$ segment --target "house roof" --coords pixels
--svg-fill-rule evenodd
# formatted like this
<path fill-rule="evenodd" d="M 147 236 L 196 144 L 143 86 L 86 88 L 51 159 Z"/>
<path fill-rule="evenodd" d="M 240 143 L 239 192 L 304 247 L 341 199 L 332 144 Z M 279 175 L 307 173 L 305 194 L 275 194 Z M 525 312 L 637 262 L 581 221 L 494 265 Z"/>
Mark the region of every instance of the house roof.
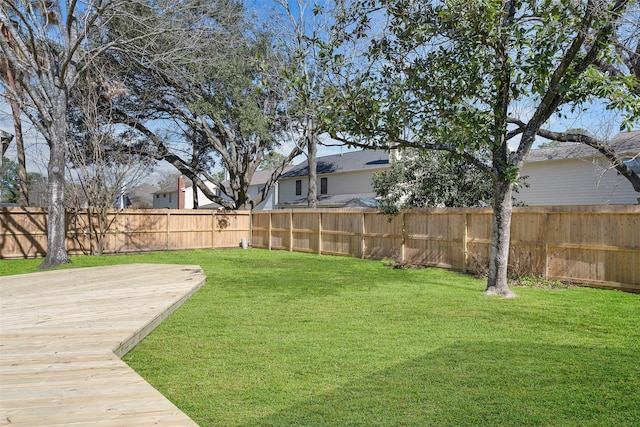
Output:
<path fill-rule="evenodd" d="M 215 202 L 211 202 L 211 203 L 203 205 L 198 206 L 197 209 L 202 210 L 214 210 L 221 209 L 224 207 L 223 206 Z"/>
<path fill-rule="evenodd" d="M 273 173 L 275 169 L 269 169 L 265 170 L 257 170 L 254 174 L 251 181 L 250 185 L 256 185 L 265 184 L 269 179 Z M 282 173 L 286 173 L 296 166 L 287 166 Z"/>
<path fill-rule="evenodd" d="M 601 156 L 598 151 L 584 144 L 577 143 L 562 146 L 531 150 L 526 159 L 526 163 L 573 159 L 581 159 L 597 157 Z M 640 131 L 635 131 L 631 132 L 624 132 L 617 135 L 608 142 L 616 151 L 619 155 L 626 156 L 637 156 L 640 152 Z"/>
<path fill-rule="evenodd" d="M 274 171 L 270 169 L 268 170 L 257 170 L 253 175 L 250 185 L 258 185 L 266 183 L 267 181 L 271 176 L 273 172 Z"/>
<path fill-rule="evenodd" d="M 251 180 L 250 185 L 251 186 L 261 185 L 266 183 L 274 172 L 274 169 L 268 169 L 266 170 L 256 170 Z M 230 180 L 225 180 L 220 183 L 224 186 L 228 186 Z M 289 166 L 284 169 L 285 173 L 293 167 Z"/>
<path fill-rule="evenodd" d="M 374 193 L 356 193 L 354 194 L 321 195 L 317 195 L 317 203 L 319 207 L 341 207 L 349 203 L 353 204 L 355 200 L 369 207 L 376 207 L 377 205 L 375 199 L 378 195 Z M 306 197 L 282 203 L 280 203 L 280 206 L 289 206 L 294 207 L 307 206 L 308 201 Z"/>
<path fill-rule="evenodd" d="M 381 150 L 363 150 L 321 157 L 317 157 L 317 166 L 316 171 L 318 175 L 363 170 L 369 169 L 373 170 L 388 167 L 389 163 L 388 152 Z M 308 176 L 308 161 L 305 161 L 282 174 L 281 178 L 290 178 Z"/>
<path fill-rule="evenodd" d="M 374 198 L 354 198 L 343 205 L 342 208 L 362 208 L 367 209 L 374 208 L 378 208 L 379 203 L 378 199 Z"/>

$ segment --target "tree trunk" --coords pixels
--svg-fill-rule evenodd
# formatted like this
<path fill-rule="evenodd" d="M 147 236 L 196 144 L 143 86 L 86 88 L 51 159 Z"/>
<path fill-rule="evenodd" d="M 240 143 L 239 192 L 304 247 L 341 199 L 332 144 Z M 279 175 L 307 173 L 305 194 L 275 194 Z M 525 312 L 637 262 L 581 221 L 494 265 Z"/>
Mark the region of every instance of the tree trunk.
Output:
<path fill-rule="evenodd" d="M 195 210 L 199 209 L 198 191 L 198 187 L 194 184 L 192 184 L 193 194 L 193 204 L 192 209 Z M 183 190 L 180 188 L 177 190 L 180 192 Z M 184 199 L 184 194 L 183 197 Z"/>
<path fill-rule="evenodd" d="M 97 230 L 95 229 L 94 218 L 93 219 L 94 214 L 94 210 L 91 206 L 86 210 L 87 220 L 87 228 L 89 232 L 89 246 L 91 255 L 95 255 L 98 251 L 97 246 Z"/>
<path fill-rule="evenodd" d="M 99 208 L 97 214 L 99 217 L 99 226 L 97 242 L 97 250 L 96 255 L 101 256 L 103 255 L 104 251 L 105 242 L 107 231 L 109 227 L 108 220 L 109 213 L 108 209 L 104 207 Z"/>
<path fill-rule="evenodd" d="M 24 141 L 22 129 L 21 114 L 20 108 L 17 102 L 13 99 L 10 101 L 13 117 L 18 165 L 18 173 L 20 192 L 19 202 L 22 207 L 29 206 L 26 164 L 26 159 L 24 145 Z"/>
<path fill-rule="evenodd" d="M 510 242 L 510 229 L 512 213 L 512 185 L 508 179 L 498 176 L 494 185 L 494 191 L 492 235 L 491 251 L 487 287 L 485 294 L 490 295 L 499 295 L 508 298 L 517 296 L 509 289 L 507 278 L 507 274 Z"/>
<path fill-rule="evenodd" d="M 65 244 L 66 231 L 64 198 L 66 148 L 66 101 L 67 97 L 63 90 L 58 90 L 58 95 L 53 102 L 52 120 L 51 131 L 49 141 L 50 155 L 48 165 L 48 208 L 47 231 L 47 254 L 45 260 L 39 267 L 41 269 L 52 268 L 64 263 L 71 262 L 67 254 Z"/>
<path fill-rule="evenodd" d="M 20 194 L 19 202 L 21 206 L 29 206 L 28 195 L 26 165 L 22 127 L 20 106 L 17 100 L 13 96 L 9 100 L 12 112 L 17 153 Z M 12 66 L 8 59 L 5 58 L 5 75 L 7 83 L 13 92 L 15 97 L 19 95 L 19 90 L 17 86 Z M 12 45 L 11 38 L 8 30 L 3 25 L 2 30 L 2 34 L 9 44 Z"/>
<path fill-rule="evenodd" d="M 511 67 L 509 59 L 509 54 L 511 42 L 508 29 L 513 25 L 516 8 L 516 1 L 510 0 L 505 3 L 504 12 L 500 28 L 506 30 L 501 32 L 500 41 L 497 46 L 495 62 L 495 68 L 500 71 L 495 75 L 496 101 L 494 108 L 494 131 L 493 166 L 495 170 L 493 208 L 492 239 L 486 295 L 500 295 L 507 298 L 516 296 L 508 287 L 507 275 L 510 241 L 510 230 L 512 211 L 512 184 L 509 177 L 510 159 L 510 152 L 506 138 L 508 111 L 511 94 Z"/>
<path fill-rule="evenodd" d="M 308 160 L 308 193 L 307 197 L 308 203 L 308 207 L 313 209 L 317 208 L 317 145 L 315 135 L 309 130 L 309 135 L 307 140 Z"/>

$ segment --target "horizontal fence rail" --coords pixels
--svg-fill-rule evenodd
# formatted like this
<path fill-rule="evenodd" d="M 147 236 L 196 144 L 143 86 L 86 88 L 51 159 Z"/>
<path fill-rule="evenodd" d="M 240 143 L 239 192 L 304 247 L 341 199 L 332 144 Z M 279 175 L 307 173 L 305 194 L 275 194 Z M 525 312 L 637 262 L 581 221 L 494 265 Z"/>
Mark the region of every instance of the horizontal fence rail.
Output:
<path fill-rule="evenodd" d="M 391 218 L 374 210 L 338 210 L 334 209 L 258 211 L 252 214 L 252 247 L 377 259 L 391 258 L 401 263 L 437 266 L 464 272 L 486 273 L 491 247 L 492 212 L 491 208 L 432 208 L 405 211 Z M 509 269 L 512 274 L 538 276 L 546 279 L 568 281 L 592 286 L 640 292 L 640 206 L 569 206 L 565 207 L 536 207 L 514 208 L 511 229 L 511 243 Z"/>
<path fill-rule="evenodd" d="M 97 252 L 98 239 L 102 244 L 100 252 L 106 254 L 172 250 L 240 247 L 243 238 L 249 241 L 251 232 L 251 212 L 245 211 L 190 210 L 110 210 L 103 218 L 97 213 L 86 210 L 66 211 L 66 247 L 69 254 L 88 254 Z M 36 208 L 2 208 L 0 212 L 0 259 L 44 257 L 47 249 L 46 226 L 47 210 Z"/>
<path fill-rule="evenodd" d="M 379 259 L 389 258 L 401 263 L 437 266 L 464 272 L 486 273 L 490 251 L 492 212 L 491 208 L 431 208 L 410 210 L 391 218 L 374 210 L 309 209 L 262 211 L 157 210 L 112 210 L 104 217 L 83 210 L 67 212 L 67 250 L 69 254 L 112 253 L 239 247 L 244 242 L 258 248 Z M 514 274 L 539 276 L 551 280 L 561 280 L 593 286 L 640 292 L 640 206 L 569 206 L 513 208 L 509 270 Z M 34 208 L 1 208 L 0 213 L 0 258 L 23 258 L 40 257 L 46 255 L 46 210 Z M 102 246 L 98 249 L 96 233 L 103 229 Z"/>

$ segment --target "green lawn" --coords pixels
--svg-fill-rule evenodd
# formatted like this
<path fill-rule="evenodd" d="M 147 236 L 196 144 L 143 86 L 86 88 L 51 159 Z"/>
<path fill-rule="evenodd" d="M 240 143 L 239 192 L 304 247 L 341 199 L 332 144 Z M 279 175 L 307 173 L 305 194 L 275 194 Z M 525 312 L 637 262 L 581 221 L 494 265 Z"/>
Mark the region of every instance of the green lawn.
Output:
<path fill-rule="evenodd" d="M 515 288 L 516 300 L 483 296 L 484 281 L 439 269 L 405 270 L 388 268 L 381 261 L 253 250 L 192 251 L 136 255 L 74 258 L 73 267 L 131 262 L 160 262 L 200 264 L 207 275 L 207 284 L 126 357 L 125 361 L 202 426 L 496 426 L 500 425 L 587 426 L 640 426 L 640 295 L 584 288 L 559 289 Z M 0 261 L 0 274 L 34 271 L 39 260 Z"/>

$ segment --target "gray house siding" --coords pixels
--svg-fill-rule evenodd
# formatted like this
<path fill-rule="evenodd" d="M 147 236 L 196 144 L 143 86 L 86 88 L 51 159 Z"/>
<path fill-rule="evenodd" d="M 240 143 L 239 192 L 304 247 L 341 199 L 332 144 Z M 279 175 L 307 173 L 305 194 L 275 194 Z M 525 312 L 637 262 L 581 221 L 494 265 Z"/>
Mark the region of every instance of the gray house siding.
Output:
<path fill-rule="evenodd" d="M 525 182 L 527 186 L 521 187 L 514 196 L 517 201 L 529 206 L 558 205 L 614 205 L 637 204 L 640 193 L 635 192 L 630 183 L 613 168 L 609 161 L 596 150 L 583 144 L 575 144 L 560 147 L 532 150 L 529 154 L 521 171 L 521 176 L 526 177 Z M 622 157 L 629 159 L 640 159 L 640 131 L 619 133 L 609 142 Z"/>

